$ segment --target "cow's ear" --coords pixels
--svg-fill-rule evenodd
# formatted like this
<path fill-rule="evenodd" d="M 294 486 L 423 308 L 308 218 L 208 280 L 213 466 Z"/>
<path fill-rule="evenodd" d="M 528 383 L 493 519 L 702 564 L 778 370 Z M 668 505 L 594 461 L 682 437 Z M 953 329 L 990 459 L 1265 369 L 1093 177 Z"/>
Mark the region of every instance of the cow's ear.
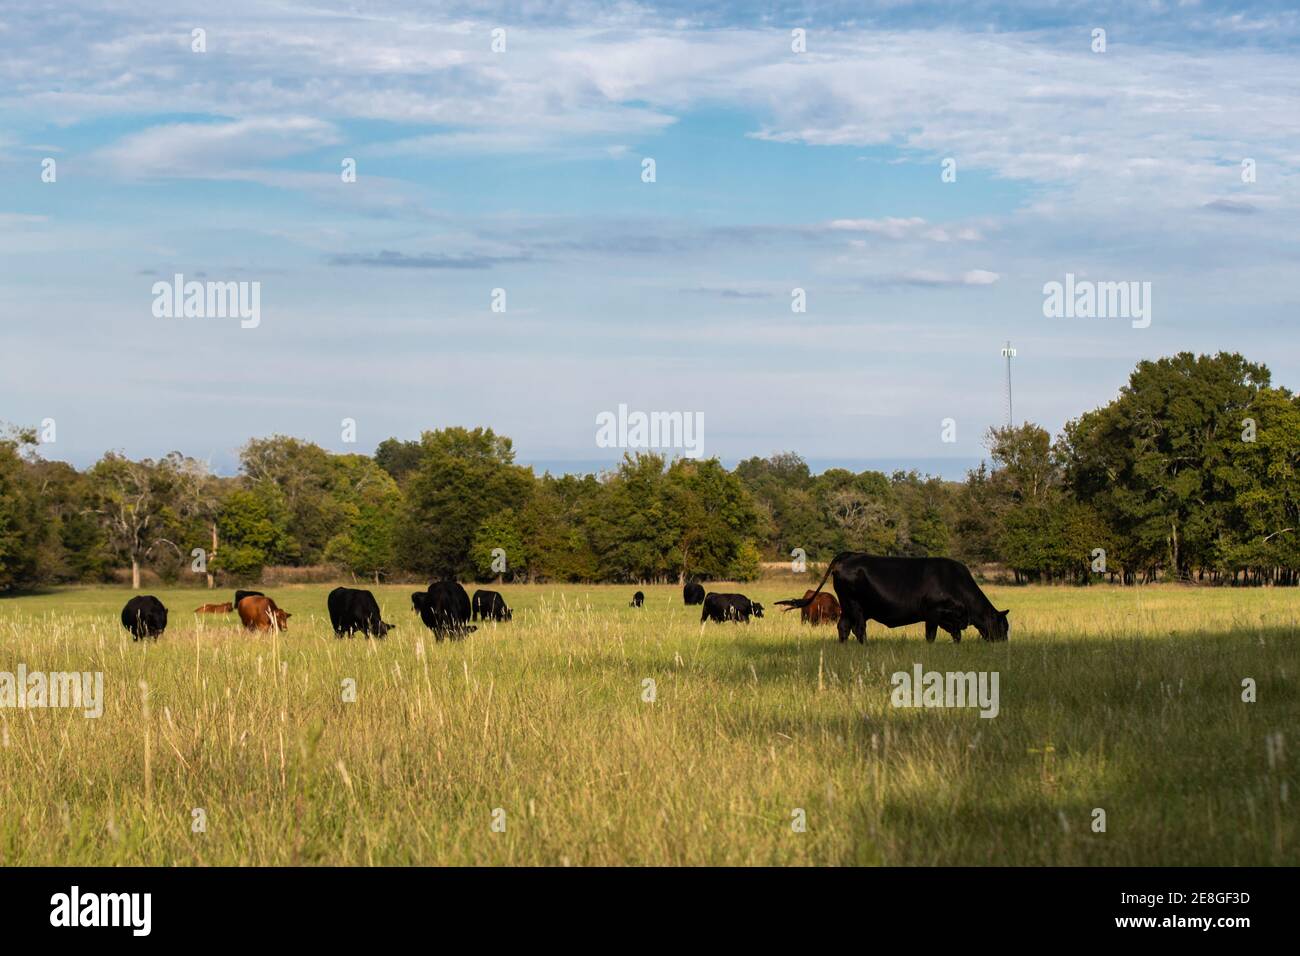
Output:
<path fill-rule="evenodd" d="M 1007 610 L 1001 610 L 997 612 L 1003 620 L 1007 619 L 1010 609 L 1005 609 Z"/>

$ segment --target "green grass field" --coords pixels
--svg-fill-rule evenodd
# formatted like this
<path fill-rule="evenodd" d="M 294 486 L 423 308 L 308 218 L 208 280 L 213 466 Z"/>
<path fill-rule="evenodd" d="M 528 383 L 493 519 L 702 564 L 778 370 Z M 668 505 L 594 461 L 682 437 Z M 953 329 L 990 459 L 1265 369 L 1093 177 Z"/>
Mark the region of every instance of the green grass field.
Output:
<path fill-rule="evenodd" d="M 98 720 L 70 710 L 0 710 L 0 864 L 652 864 L 1296 864 L 1297 841 L 1300 594 L 1293 590 L 991 588 L 995 605 L 1012 608 L 1009 643 L 924 641 L 919 627 L 889 631 L 871 623 L 866 646 L 837 643 L 833 628 L 810 629 L 772 607 L 774 600 L 803 593 L 804 581 L 734 587 L 767 604 L 768 616 L 749 625 L 701 625 L 676 588 L 647 586 L 645 609 L 629 608 L 632 587 L 504 586 L 515 622 L 484 627 L 462 642 L 436 643 L 410 611 L 410 586 L 374 588 L 396 630 L 386 641 L 336 640 L 325 616 L 326 585 L 267 589 L 293 617 L 287 634 L 252 636 L 230 616 L 195 617 L 189 610 L 228 592 L 155 589 L 171 612 L 169 630 L 158 643 L 133 643 L 118 621 L 126 590 L 81 588 L 0 600 L 0 671 L 103 671 L 106 704 Z M 1000 714 L 983 720 L 975 710 L 892 708 L 890 675 L 920 662 L 926 670 L 999 672 Z M 1257 681 L 1258 702 L 1242 702 L 1242 679 Z M 1106 811 L 1106 832 L 1092 832 L 1094 807 Z M 342 700 L 346 679 L 355 680 L 356 702 Z M 194 809 L 202 808 L 207 830 L 194 833 Z M 805 833 L 791 827 L 797 809 L 806 815 Z"/>

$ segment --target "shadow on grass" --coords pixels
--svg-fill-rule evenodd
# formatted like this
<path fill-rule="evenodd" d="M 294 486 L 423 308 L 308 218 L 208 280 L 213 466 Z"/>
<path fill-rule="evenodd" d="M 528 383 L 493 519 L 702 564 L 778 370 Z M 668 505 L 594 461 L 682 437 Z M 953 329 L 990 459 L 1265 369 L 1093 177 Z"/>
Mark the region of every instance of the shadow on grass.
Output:
<path fill-rule="evenodd" d="M 60 592 L 62 588 L 52 585 L 39 585 L 20 589 L 0 589 L 0 601 L 30 597 L 40 597 L 52 595 Z"/>
<path fill-rule="evenodd" d="M 1292 628 L 1275 626 L 1162 636 L 949 643 L 886 637 L 857 642 L 739 642 L 730 651 L 767 681 L 790 677 L 795 690 L 819 702 L 810 707 L 790 707 L 787 689 L 747 701 L 748 721 L 732 723 L 731 732 L 762 742 L 782 738 L 820 743 L 841 762 L 848 757 L 862 777 L 860 827 L 880 842 L 888 862 L 982 864 L 1279 865 L 1300 863 L 1300 823 L 1286 805 L 1300 785 L 1299 761 L 1287 760 L 1275 736 L 1300 722 Z M 920 663 L 926 671 L 998 671 L 999 716 L 982 720 L 974 709 L 893 707 L 891 675 Z M 738 685 L 755 683 L 747 665 L 726 673 Z M 1107 831 L 1093 832 L 1097 809 L 1107 814 Z M 1254 682 L 1254 702 L 1243 699 L 1245 678 Z"/>

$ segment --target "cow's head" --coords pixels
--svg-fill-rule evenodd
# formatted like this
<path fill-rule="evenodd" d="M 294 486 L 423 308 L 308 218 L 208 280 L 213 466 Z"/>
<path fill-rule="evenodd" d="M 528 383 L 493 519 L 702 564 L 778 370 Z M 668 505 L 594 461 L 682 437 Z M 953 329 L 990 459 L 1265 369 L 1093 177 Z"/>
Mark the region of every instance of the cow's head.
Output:
<path fill-rule="evenodd" d="M 379 638 L 384 638 L 390 630 L 396 629 L 397 625 L 385 623 L 380 620 L 375 636 Z"/>
<path fill-rule="evenodd" d="M 274 611 L 275 626 L 280 630 L 287 630 L 287 621 L 291 614 L 282 610 L 277 607 Z"/>
<path fill-rule="evenodd" d="M 762 618 L 763 616 L 763 606 L 757 602 L 751 602 L 751 609 L 752 613 L 755 617 Z"/>
<path fill-rule="evenodd" d="M 414 612 L 420 612 L 427 602 L 428 592 L 415 592 L 411 594 L 412 608 Z"/>
<path fill-rule="evenodd" d="M 503 620 L 508 621 L 512 621 L 513 612 L 511 608 L 506 608 L 503 613 Z"/>
<path fill-rule="evenodd" d="M 979 628 L 983 640 L 998 641 L 1008 640 L 1009 636 L 1009 623 L 1008 618 L 1009 610 L 993 610 L 986 625 Z"/>

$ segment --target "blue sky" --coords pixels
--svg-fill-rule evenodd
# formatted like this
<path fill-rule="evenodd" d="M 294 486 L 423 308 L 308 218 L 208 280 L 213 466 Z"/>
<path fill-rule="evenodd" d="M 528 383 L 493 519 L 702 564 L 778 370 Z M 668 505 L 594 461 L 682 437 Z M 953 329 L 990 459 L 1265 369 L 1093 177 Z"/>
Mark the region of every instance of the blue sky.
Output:
<path fill-rule="evenodd" d="M 533 4 L 522 17 L 505 5 L 366 4 L 363 15 L 341 5 L 178 2 L 155 14 L 129 3 L 77 3 L 0 13 L 0 313 L 7 361 L 0 385 L 0 421 L 57 421 L 57 441 L 43 453 L 85 465 L 112 447 L 140 457 L 180 449 L 228 470 L 245 439 L 282 431 L 347 451 L 450 424 L 489 425 L 514 438 L 522 461 L 596 460 L 595 415 L 618 407 L 703 413 L 705 453 L 727 459 L 794 449 L 815 460 L 967 461 L 980 455 L 984 429 L 1003 420 L 1001 343 L 1015 342 L 1016 414 L 1051 428 L 1111 398 L 1137 361 L 1178 351 L 1236 350 L 1269 364 L 1278 383 L 1300 387 L 1295 330 L 1300 142 L 1300 16 L 1282 4 L 907 4 L 645 5 Z M 1117 319 L 1044 319 L 1042 286 L 1070 272 L 1097 281 L 1151 281 L 1154 321 L 1144 330 Z M 189 279 L 261 283 L 262 323 L 153 317 L 151 284 L 180 271 Z M 357 445 L 341 442 L 342 418 L 357 420 Z M 807 290 L 807 313 L 791 313 L 793 288 Z M 791 51 L 792 28 L 807 30 L 807 52 Z M 355 158 L 358 181 L 341 182 L 340 162 Z M 506 313 L 489 310 L 494 288 L 507 290 Z M 42 159 L 57 162 L 57 182 L 41 182 Z M 207 52 L 191 51 L 193 28 L 206 30 Z M 957 182 L 941 182 L 943 159 L 956 160 Z M 1106 29 L 1107 51 L 1091 50 L 1093 29 Z M 943 419 L 956 421 L 956 443 L 941 441 Z M 1256 181 L 1242 182 L 1242 159 L 1255 160 Z M 645 157 L 656 161 L 656 182 L 640 178 Z M 496 28 L 506 30 L 505 52 L 490 49 Z"/>

